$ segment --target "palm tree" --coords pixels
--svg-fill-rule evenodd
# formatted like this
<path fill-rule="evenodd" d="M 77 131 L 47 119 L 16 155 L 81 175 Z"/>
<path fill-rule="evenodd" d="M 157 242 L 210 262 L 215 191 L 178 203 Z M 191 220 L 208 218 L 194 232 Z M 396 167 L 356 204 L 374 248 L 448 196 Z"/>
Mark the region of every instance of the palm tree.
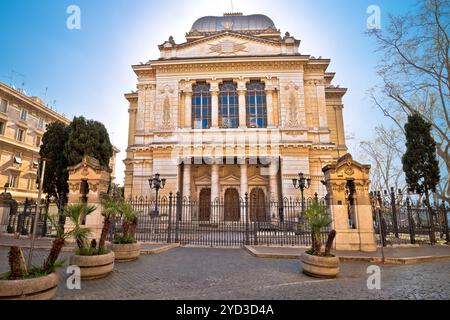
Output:
<path fill-rule="evenodd" d="M 104 222 L 100 239 L 99 244 L 99 250 L 105 248 L 106 239 L 110 229 L 112 222 L 115 217 L 121 210 L 121 201 L 110 197 L 106 197 L 102 202 L 102 215 L 104 218 Z"/>
<path fill-rule="evenodd" d="M 65 232 L 64 228 L 59 222 L 59 217 L 52 216 L 48 216 L 47 219 L 56 230 L 57 234 L 55 239 L 52 244 L 52 247 L 48 256 L 44 263 L 43 270 L 47 273 L 52 272 L 59 256 L 65 244 L 65 240 L 71 236 L 72 236 L 73 230 Z"/>
<path fill-rule="evenodd" d="M 121 211 L 123 215 L 123 238 L 126 239 L 130 237 L 131 236 L 134 240 L 135 236 L 138 222 L 138 217 L 139 213 L 132 208 L 129 204 L 123 203 L 121 207 Z"/>
<path fill-rule="evenodd" d="M 312 242 L 312 247 L 311 254 L 319 256 L 323 254 L 321 252 L 322 246 L 322 242 L 321 233 L 322 229 L 328 227 L 332 222 L 332 220 L 328 214 L 327 209 L 324 205 L 320 204 L 316 198 L 313 203 L 308 208 L 305 213 L 306 218 L 311 228 Z M 326 255 L 330 253 L 332 243 L 333 243 L 336 232 L 333 230 L 330 234 L 329 238 L 327 242 Z"/>
<path fill-rule="evenodd" d="M 89 247 L 89 236 L 91 233 L 90 229 L 81 227 L 81 221 L 87 216 L 96 210 L 96 206 L 89 206 L 83 203 L 75 204 L 67 206 L 64 210 L 65 215 L 71 222 L 74 226 L 72 230 L 70 235 L 76 239 L 77 245 L 79 249 Z"/>

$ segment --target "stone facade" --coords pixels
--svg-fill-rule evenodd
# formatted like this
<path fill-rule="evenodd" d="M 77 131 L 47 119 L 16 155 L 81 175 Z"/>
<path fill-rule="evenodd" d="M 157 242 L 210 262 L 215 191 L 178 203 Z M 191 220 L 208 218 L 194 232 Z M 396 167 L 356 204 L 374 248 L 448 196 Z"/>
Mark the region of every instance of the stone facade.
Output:
<path fill-rule="evenodd" d="M 257 15 L 228 14 L 223 17 L 206 17 L 198 20 L 187 35 L 185 43 L 177 44 L 172 37 L 160 46 L 161 58 L 132 67 L 138 78 L 137 91 L 124 95 L 129 102 L 129 133 L 125 177 L 125 197 L 154 196 L 147 181 L 156 173 L 167 179 L 167 186 L 161 193 L 178 192 L 193 200 L 199 200 L 203 189 L 210 189 L 211 200 L 224 199 L 227 189 L 236 189 L 242 197 L 256 189 L 263 191 L 267 200 L 277 201 L 285 197 L 299 198 L 299 191 L 294 189 L 292 181 L 301 171 L 312 178 L 312 186 L 305 194 L 311 198 L 316 192 L 323 197 L 327 193 L 322 183 L 323 177 L 322 168 L 335 161 L 347 151 L 344 129 L 342 99 L 347 90 L 331 85 L 335 74 L 327 71 L 330 60 L 299 54 L 300 42 L 288 33 L 283 37 L 268 17 Z M 208 90 L 201 91 L 202 86 Z"/>

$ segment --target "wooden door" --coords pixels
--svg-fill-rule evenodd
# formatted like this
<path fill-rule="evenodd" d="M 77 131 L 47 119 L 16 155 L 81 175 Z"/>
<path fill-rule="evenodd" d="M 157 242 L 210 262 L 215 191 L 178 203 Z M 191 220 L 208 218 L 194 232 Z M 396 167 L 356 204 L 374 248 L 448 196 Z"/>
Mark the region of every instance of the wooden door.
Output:
<path fill-rule="evenodd" d="M 231 188 L 226 191 L 225 195 L 224 212 L 224 221 L 227 222 L 236 222 L 240 221 L 240 203 L 239 194 L 237 190 L 233 188 Z"/>
<path fill-rule="evenodd" d="M 265 193 L 264 192 L 261 188 L 256 188 L 252 190 L 250 197 L 250 217 L 252 222 L 264 222 L 267 220 L 266 209 L 265 205 L 266 205 Z"/>
<path fill-rule="evenodd" d="M 201 190 L 200 194 L 199 209 L 199 221 L 204 221 L 202 222 L 210 221 L 211 215 L 211 190 L 210 188 L 206 188 Z"/>

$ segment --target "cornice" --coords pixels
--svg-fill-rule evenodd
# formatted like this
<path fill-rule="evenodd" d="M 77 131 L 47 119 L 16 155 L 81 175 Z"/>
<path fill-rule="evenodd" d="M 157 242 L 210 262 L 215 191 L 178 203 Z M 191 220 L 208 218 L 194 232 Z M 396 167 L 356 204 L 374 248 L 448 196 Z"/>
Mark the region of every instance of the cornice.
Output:
<path fill-rule="evenodd" d="M 0 82 L 0 90 L 12 96 L 16 99 L 39 112 L 47 115 L 53 118 L 62 122 L 67 125 L 69 125 L 71 121 L 55 111 L 42 104 L 38 103 L 30 97 L 29 97 L 22 93 Z"/>
<path fill-rule="evenodd" d="M 271 61 L 257 60 L 251 61 L 238 61 L 234 62 L 228 61 L 222 61 L 218 62 L 214 61 L 205 61 L 201 63 L 164 64 L 157 66 L 158 73 L 180 73 L 207 72 L 234 71 L 257 71 L 290 70 L 302 70 L 304 62 L 300 60 L 273 60 Z"/>

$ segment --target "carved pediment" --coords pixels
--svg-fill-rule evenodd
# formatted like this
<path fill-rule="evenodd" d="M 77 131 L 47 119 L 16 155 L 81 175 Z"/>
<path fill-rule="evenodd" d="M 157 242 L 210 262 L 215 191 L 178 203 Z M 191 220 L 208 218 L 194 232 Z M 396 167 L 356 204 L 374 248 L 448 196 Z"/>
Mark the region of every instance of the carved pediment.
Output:
<path fill-rule="evenodd" d="M 270 40 L 241 34 L 236 34 L 232 32 L 225 32 L 220 34 L 202 38 L 194 41 L 190 41 L 176 46 L 176 52 L 174 57 L 181 58 L 204 57 L 211 57 L 218 56 L 222 57 L 231 56 L 242 56 L 265 55 L 278 55 L 282 53 L 282 42 Z"/>
<path fill-rule="evenodd" d="M 224 178 L 220 181 L 222 185 L 239 185 L 240 183 L 240 178 L 234 175 L 230 175 Z"/>
<path fill-rule="evenodd" d="M 195 184 L 198 185 L 211 185 L 211 177 L 209 175 L 205 175 L 195 180 Z"/>
<path fill-rule="evenodd" d="M 262 176 L 256 175 L 258 176 L 254 176 L 248 179 L 248 184 L 251 185 L 266 185 L 268 181 L 268 179 Z"/>

